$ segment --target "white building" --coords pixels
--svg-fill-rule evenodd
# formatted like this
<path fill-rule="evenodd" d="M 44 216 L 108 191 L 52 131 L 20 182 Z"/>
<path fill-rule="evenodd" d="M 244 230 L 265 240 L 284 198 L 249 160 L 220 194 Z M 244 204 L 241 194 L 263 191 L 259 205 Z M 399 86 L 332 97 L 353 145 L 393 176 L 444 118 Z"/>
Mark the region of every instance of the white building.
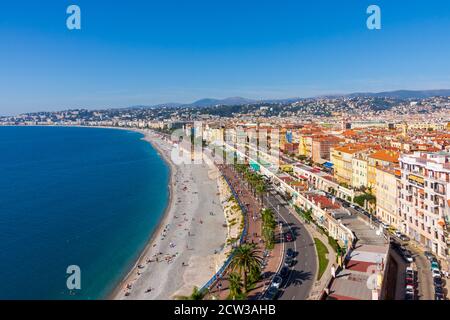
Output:
<path fill-rule="evenodd" d="M 400 157 L 401 172 L 400 193 L 399 206 L 401 218 L 404 222 L 403 229 L 410 237 L 423 245 L 440 257 L 447 259 L 449 241 L 448 230 L 450 219 L 450 153 L 441 152 L 437 153 L 425 153 L 417 152 L 411 155 L 404 155 Z"/>

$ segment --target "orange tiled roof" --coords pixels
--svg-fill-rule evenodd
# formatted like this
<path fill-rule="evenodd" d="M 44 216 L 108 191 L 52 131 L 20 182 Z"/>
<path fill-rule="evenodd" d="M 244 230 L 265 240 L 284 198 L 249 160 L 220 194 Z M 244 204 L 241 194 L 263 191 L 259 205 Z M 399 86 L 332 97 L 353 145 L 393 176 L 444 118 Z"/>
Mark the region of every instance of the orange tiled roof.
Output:
<path fill-rule="evenodd" d="M 369 157 L 375 159 L 393 163 L 398 163 L 400 154 L 398 152 L 392 151 L 382 150 L 380 150 L 370 155 Z"/>
<path fill-rule="evenodd" d="M 364 145 L 355 145 L 349 144 L 344 146 L 338 147 L 336 147 L 335 150 L 338 151 L 345 153 L 351 154 L 362 151 L 368 149 L 368 147 Z"/>

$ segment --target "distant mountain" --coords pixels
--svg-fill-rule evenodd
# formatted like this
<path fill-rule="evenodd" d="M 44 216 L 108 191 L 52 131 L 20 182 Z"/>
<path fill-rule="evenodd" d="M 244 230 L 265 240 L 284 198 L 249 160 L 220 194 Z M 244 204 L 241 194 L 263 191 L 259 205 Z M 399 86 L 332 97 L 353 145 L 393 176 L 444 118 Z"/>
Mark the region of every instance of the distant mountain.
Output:
<path fill-rule="evenodd" d="M 439 90 L 404 90 L 390 91 L 375 93 L 353 93 L 344 96 L 349 97 L 382 97 L 398 99 L 423 99 L 438 96 L 446 96 L 446 97 L 450 96 L 450 89 L 441 89 Z"/>
<path fill-rule="evenodd" d="M 151 108 L 164 108 L 162 107 L 171 108 L 176 108 L 181 106 L 184 104 L 180 103 L 171 102 L 169 103 L 165 103 L 151 106 Z"/>
<path fill-rule="evenodd" d="M 291 103 L 306 99 L 304 98 L 269 99 L 260 100 L 250 99 L 240 97 L 228 97 L 230 98 L 220 99 L 207 98 L 196 101 L 192 103 L 185 104 L 179 103 L 166 103 L 149 106 L 136 106 L 130 107 L 130 109 L 143 108 L 160 108 L 164 107 L 171 108 L 179 108 L 183 107 L 190 108 L 204 108 L 218 105 L 225 106 L 233 106 L 250 104 L 263 103 L 273 104 L 280 103 Z M 450 89 L 442 89 L 438 90 L 403 90 L 380 92 L 376 93 L 372 92 L 363 92 L 347 94 L 334 94 L 312 97 L 313 98 L 330 98 L 347 97 L 351 98 L 360 97 L 372 97 L 400 99 L 402 100 L 411 99 L 421 99 L 439 96 L 450 96 Z"/>
<path fill-rule="evenodd" d="M 258 100 L 248 99 L 240 97 L 229 97 L 231 98 L 219 99 L 214 99 L 208 98 L 199 100 L 194 102 L 190 104 L 182 105 L 182 107 L 197 107 L 201 108 L 205 107 L 209 107 L 217 105 L 242 105 L 256 103 L 258 102 Z"/>

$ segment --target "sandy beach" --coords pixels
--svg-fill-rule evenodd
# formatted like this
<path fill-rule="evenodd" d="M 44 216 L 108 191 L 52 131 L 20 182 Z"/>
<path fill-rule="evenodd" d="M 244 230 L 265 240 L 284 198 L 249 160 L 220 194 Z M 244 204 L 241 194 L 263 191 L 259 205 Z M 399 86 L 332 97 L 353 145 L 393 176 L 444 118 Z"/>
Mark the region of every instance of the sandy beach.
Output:
<path fill-rule="evenodd" d="M 226 202 L 220 196 L 220 192 L 223 188 L 223 180 L 213 164 L 186 164 L 176 165 L 171 160 L 172 145 L 151 131 L 139 130 L 165 160 L 169 165 L 171 170 L 170 197 L 169 205 L 159 226 L 135 266 L 110 297 L 112 299 L 131 299 L 135 300 L 154 299 L 173 299 L 179 296 L 186 296 L 190 295 L 194 286 L 201 287 L 209 280 L 222 265 L 225 259 L 228 249 L 226 245 L 228 230 L 224 213 L 224 206 Z"/>

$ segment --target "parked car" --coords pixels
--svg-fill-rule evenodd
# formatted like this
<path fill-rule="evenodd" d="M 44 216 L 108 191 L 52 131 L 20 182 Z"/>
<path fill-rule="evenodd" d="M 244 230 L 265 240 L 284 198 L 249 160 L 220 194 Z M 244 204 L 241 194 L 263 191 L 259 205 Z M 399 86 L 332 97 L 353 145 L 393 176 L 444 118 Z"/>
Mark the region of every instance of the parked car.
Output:
<path fill-rule="evenodd" d="M 414 260 L 410 252 L 409 251 L 405 251 L 403 254 L 403 256 L 405 259 L 407 261 L 411 263 L 415 261 Z"/>
<path fill-rule="evenodd" d="M 439 261 L 435 258 L 437 257 L 432 257 L 430 260 L 431 263 L 435 263 L 439 265 Z"/>
<path fill-rule="evenodd" d="M 442 278 L 438 277 L 434 277 L 433 282 L 435 287 L 439 287 L 442 288 L 443 284 Z"/>
<path fill-rule="evenodd" d="M 273 278 L 272 285 L 272 286 L 277 287 L 275 288 L 279 289 L 283 281 L 283 278 L 281 276 L 277 275 Z"/>
<path fill-rule="evenodd" d="M 440 270 L 440 267 L 438 263 L 436 262 L 432 262 L 431 265 L 431 269 L 434 270 Z"/>
<path fill-rule="evenodd" d="M 429 260 L 431 261 L 432 258 L 435 258 L 434 254 L 428 251 L 427 251 L 425 252 L 424 253 L 425 257 Z"/>
<path fill-rule="evenodd" d="M 414 285 L 406 285 L 406 292 L 414 292 Z"/>
<path fill-rule="evenodd" d="M 413 287 L 415 286 L 415 282 L 413 278 L 406 278 L 406 284 L 407 286 L 411 286 Z"/>
<path fill-rule="evenodd" d="M 387 230 L 387 228 L 388 230 L 390 226 L 387 224 L 383 222 L 382 221 L 381 225 L 383 228 Z"/>
<path fill-rule="evenodd" d="M 415 300 L 415 297 L 413 292 L 406 292 L 405 295 L 405 300 Z"/>
<path fill-rule="evenodd" d="M 444 295 L 443 288 L 441 287 L 435 287 L 435 294 L 442 295 Z"/>
<path fill-rule="evenodd" d="M 263 297 L 262 300 L 275 300 L 278 294 L 278 288 L 271 286 L 266 292 Z"/>
<path fill-rule="evenodd" d="M 441 294 L 435 293 L 435 300 L 445 300 L 445 298 L 443 294 Z"/>
<path fill-rule="evenodd" d="M 439 270 L 434 269 L 433 268 L 432 273 L 433 278 L 437 278 L 435 277 L 441 278 L 441 274 Z"/>
<path fill-rule="evenodd" d="M 415 293 L 413 288 L 406 288 L 405 295 L 405 300 L 415 300 Z"/>
<path fill-rule="evenodd" d="M 415 276 L 414 271 L 406 271 L 406 279 L 407 279 L 409 278 L 414 280 L 415 278 Z"/>
<path fill-rule="evenodd" d="M 409 242 L 410 240 L 410 238 L 408 236 L 404 235 L 403 234 L 400 238 L 401 240 L 405 242 Z"/>

